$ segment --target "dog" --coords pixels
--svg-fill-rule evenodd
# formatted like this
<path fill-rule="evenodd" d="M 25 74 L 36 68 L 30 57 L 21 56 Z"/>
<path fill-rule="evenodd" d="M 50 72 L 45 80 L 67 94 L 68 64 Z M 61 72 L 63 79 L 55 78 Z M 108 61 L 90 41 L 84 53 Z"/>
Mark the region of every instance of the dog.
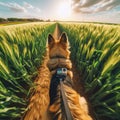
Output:
<path fill-rule="evenodd" d="M 88 108 L 86 100 L 77 93 L 74 89 L 73 83 L 72 80 L 73 74 L 71 70 L 72 66 L 72 64 L 70 60 L 70 50 L 69 52 L 70 45 L 68 39 L 68 38 L 65 32 L 63 32 L 57 41 L 50 33 L 48 36 L 48 53 L 49 59 L 47 65 L 48 69 L 49 68 L 51 75 L 53 79 L 51 79 L 50 88 L 50 93 L 49 91 L 50 96 L 50 100 L 49 111 L 52 115 L 52 120 L 66 120 L 65 114 L 63 110 L 63 106 L 60 104 L 62 104 L 61 100 L 60 91 L 60 85 L 56 78 L 55 80 L 54 77 L 54 76 L 56 73 L 57 68 L 67 68 L 67 76 L 70 78 L 64 80 L 63 88 L 64 86 L 65 95 L 67 99 L 68 106 L 71 112 L 73 119 L 74 120 L 92 120 L 92 117 L 89 115 Z"/>

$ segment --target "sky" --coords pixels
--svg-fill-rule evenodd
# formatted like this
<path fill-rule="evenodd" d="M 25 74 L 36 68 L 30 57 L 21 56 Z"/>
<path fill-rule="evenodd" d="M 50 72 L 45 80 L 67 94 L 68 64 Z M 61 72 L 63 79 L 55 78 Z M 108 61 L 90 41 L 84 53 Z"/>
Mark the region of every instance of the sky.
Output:
<path fill-rule="evenodd" d="M 120 23 L 120 0 L 0 0 L 0 17 L 6 18 L 10 17 L 25 18 L 36 18 L 43 19 L 48 20 L 46 19 L 56 20 L 75 21 L 80 21 L 99 22 L 116 23 Z"/>

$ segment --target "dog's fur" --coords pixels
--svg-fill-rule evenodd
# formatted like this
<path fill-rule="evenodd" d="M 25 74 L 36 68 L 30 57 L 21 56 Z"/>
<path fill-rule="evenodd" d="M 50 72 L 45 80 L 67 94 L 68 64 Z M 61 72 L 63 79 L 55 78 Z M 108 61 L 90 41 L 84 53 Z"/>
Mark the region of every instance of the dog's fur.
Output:
<path fill-rule="evenodd" d="M 48 38 L 47 52 L 43 63 L 40 68 L 38 77 L 35 81 L 35 86 L 34 93 L 30 99 L 30 102 L 26 113 L 23 119 L 26 120 L 65 120 L 64 117 L 64 113 L 60 110 L 62 110 L 61 106 L 60 93 L 60 89 L 58 84 L 57 89 L 53 90 L 54 89 L 50 88 L 50 81 L 53 75 L 55 74 L 57 66 L 58 67 L 66 67 L 68 70 L 68 75 L 71 79 L 72 81 L 72 76 L 73 76 L 71 71 L 72 65 L 71 61 L 69 59 L 70 53 L 69 48 L 69 44 L 67 36 L 64 32 L 59 39 L 60 40 L 56 40 L 51 36 L 53 35 L 49 35 Z M 93 119 L 89 116 L 87 108 L 87 104 L 84 98 L 79 95 L 73 88 L 68 85 L 68 81 L 66 81 L 65 85 L 64 83 L 65 94 L 67 98 L 68 104 L 74 120 L 91 120 Z M 56 92 L 57 94 L 57 95 L 54 102 L 51 102 L 50 97 L 51 97 L 49 93 L 50 89 L 52 92 L 52 90 Z M 49 116 L 51 115 L 51 112 L 53 117 Z M 70 82 L 71 84 L 72 86 L 72 82 Z"/>
<path fill-rule="evenodd" d="M 47 66 L 46 67 L 49 57 L 47 53 L 44 59 L 44 61 L 41 66 L 39 70 L 39 75 L 35 81 L 34 93 L 30 99 L 30 103 L 29 103 L 27 111 L 24 118 L 21 119 L 24 120 L 22 119 L 26 120 L 50 120 L 48 116 L 48 108 L 50 99 L 49 96 L 49 92 L 50 80 L 51 76 L 50 78 L 50 72 Z"/>
<path fill-rule="evenodd" d="M 62 33 L 61 38 L 60 36 L 59 40 L 55 40 L 51 34 L 49 34 L 48 39 L 48 48 L 49 60 L 47 65 L 50 71 L 51 71 L 52 77 L 56 72 L 56 68 L 60 67 L 64 67 L 68 69 L 68 73 L 67 74 L 71 79 L 72 81 L 72 70 L 71 72 L 72 65 L 71 61 L 69 59 L 70 53 L 69 48 L 69 44 L 68 39 L 66 33 Z M 67 98 L 68 105 L 72 114 L 74 120 L 92 120 L 92 119 L 89 115 L 88 111 L 87 104 L 86 100 L 82 97 L 69 85 L 68 86 L 68 81 L 64 81 L 67 82 L 64 85 L 65 94 Z M 57 88 L 57 89 L 50 88 L 50 90 L 55 92 L 56 90 L 56 95 L 54 95 L 54 102 L 51 101 L 51 103 L 49 109 L 50 112 L 53 113 L 53 120 L 65 120 L 64 113 L 62 110 L 61 105 L 60 91 L 60 87 L 58 83 Z M 53 83 L 51 80 L 51 84 L 54 84 L 55 80 Z M 69 81 L 70 85 L 71 84 L 73 83 Z"/>

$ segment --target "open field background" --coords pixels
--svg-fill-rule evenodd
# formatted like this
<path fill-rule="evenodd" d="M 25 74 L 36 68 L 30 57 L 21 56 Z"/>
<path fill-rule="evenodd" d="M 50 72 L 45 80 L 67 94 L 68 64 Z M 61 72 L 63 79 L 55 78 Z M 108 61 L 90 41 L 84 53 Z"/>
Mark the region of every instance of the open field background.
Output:
<path fill-rule="evenodd" d="M 88 23 L 61 23 L 59 24 L 59 28 L 67 33 L 71 46 L 71 58 L 76 65 L 80 75 L 82 76 L 81 80 L 84 85 L 84 89 L 93 110 L 94 115 L 97 120 L 119 120 L 120 116 L 120 31 L 120 25 L 107 25 Z M 55 27 L 55 23 L 40 23 L 30 23 L 17 25 L 5 26 L 0 28 L 0 120 L 11 120 L 20 119 L 21 115 L 26 111 L 26 109 L 30 95 L 30 91 L 34 86 L 33 81 L 37 75 L 37 71 L 41 63 L 45 53 L 46 47 L 46 42 L 48 33 L 53 33 Z"/>
<path fill-rule="evenodd" d="M 27 22 L 11 22 L 7 23 L 0 23 L 0 27 L 5 26 L 11 25 L 20 24 L 29 23 Z"/>
<path fill-rule="evenodd" d="M 20 119 L 22 113 L 23 114 L 24 113 L 26 106 L 28 103 L 30 88 L 34 87 L 33 82 L 34 78 L 36 77 L 38 73 L 37 71 L 42 61 L 42 59 L 46 49 L 46 39 L 49 32 L 53 32 L 55 25 L 56 24 L 40 23 L 30 23 L 26 24 L 9 26 L 5 26 L 0 29 L 0 120 L 7 119 L 7 120 L 14 119 Z"/>
<path fill-rule="evenodd" d="M 66 23 L 67 24 L 60 24 L 60 27 L 62 31 L 66 31 L 68 35 L 71 45 L 71 57 L 74 62 L 79 70 L 81 75 L 82 75 L 82 80 L 84 84 L 84 89 L 94 110 L 94 114 L 96 118 L 97 119 L 104 120 L 102 119 L 111 120 L 118 120 L 120 117 L 120 65 L 120 35 L 119 30 L 120 32 L 120 26 L 110 25 L 92 24 L 86 23 L 77 24 L 79 23 L 74 24 L 70 24 Z"/>

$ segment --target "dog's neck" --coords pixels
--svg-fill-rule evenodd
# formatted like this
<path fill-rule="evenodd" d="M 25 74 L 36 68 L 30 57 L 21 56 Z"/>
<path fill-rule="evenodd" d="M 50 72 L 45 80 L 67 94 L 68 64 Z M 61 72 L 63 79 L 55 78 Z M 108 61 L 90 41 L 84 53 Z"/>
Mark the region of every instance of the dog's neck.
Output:
<path fill-rule="evenodd" d="M 72 74 L 71 70 L 72 66 L 71 61 L 68 59 L 61 57 L 63 58 L 59 57 L 51 57 L 48 62 L 48 67 L 50 71 L 52 76 L 51 77 L 50 92 L 50 105 L 52 105 L 56 99 L 55 99 L 57 96 L 57 90 L 59 90 L 59 87 L 58 87 L 60 83 L 59 77 L 58 79 L 56 72 L 58 67 L 59 68 L 67 68 L 67 75 L 63 81 L 64 81 L 64 85 L 66 85 L 70 87 L 73 87 Z"/>
<path fill-rule="evenodd" d="M 71 61 L 67 58 L 60 56 L 52 56 L 54 57 L 50 57 L 50 58 L 47 65 L 52 75 L 54 75 L 56 73 L 56 69 L 59 68 L 63 68 L 61 67 L 67 68 L 68 72 L 67 71 L 67 75 L 69 75 L 69 76 L 72 80 L 72 76 L 73 76 L 71 71 L 72 65 Z"/>

